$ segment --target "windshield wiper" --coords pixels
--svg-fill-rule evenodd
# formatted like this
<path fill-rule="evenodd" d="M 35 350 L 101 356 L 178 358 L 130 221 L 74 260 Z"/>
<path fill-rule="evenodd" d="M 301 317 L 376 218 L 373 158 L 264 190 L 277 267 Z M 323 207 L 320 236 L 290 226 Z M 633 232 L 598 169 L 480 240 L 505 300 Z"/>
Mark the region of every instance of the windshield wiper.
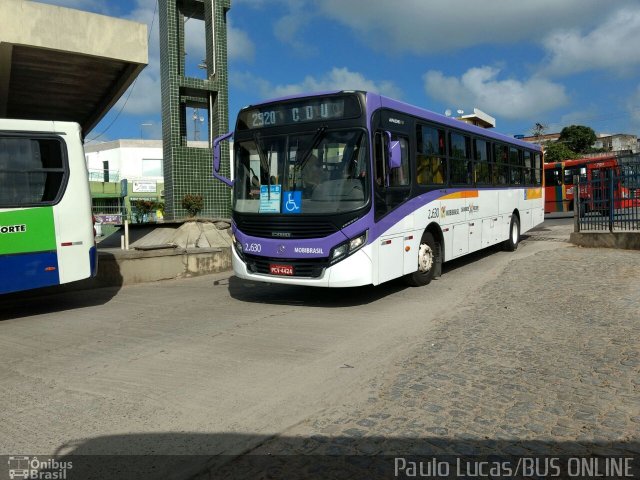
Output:
<path fill-rule="evenodd" d="M 323 134 L 327 130 L 327 126 L 320 126 L 317 130 L 308 147 L 304 152 L 300 159 L 296 161 L 296 166 L 300 169 L 302 169 L 308 160 L 313 150 L 317 145 L 321 139 Z"/>
<path fill-rule="evenodd" d="M 268 176 L 270 168 L 268 161 L 265 155 L 263 147 L 259 133 L 255 133 L 253 136 L 258 152 L 259 158 L 263 168 Z"/>

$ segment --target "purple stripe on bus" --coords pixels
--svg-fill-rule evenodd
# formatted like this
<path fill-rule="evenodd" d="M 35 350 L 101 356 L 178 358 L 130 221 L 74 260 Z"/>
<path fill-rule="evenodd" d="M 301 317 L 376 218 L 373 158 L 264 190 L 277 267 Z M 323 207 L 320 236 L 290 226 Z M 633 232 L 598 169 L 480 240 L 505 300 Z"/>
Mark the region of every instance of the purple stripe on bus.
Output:
<path fill-rule="evenodd" d="M 331 249 L 348 239 L 354 238 L 369 229 L 368 244 L 374 241 L 390 228 L 412 212 L 424 205 L 443 196 L 458 192 L 471 190 L 471 188 L 460 188 L 456 189 L 435 190 L 416 197 L 399 206 L 378 222 L 374 222 L 373 208 L 363 217 L 349 226 L 345 227 L 342 231 L 320 239 L 289 239 L 281 238 L 273 239 L 249 236 L 241 232 L 234 223 L 233 231 L 237 239 L 241 242 L 246 253 L 275 258 L 317 258 L 328 257 Z"/>
<path fill-rule="evenodd" d="M 287 258 L 291 259 L 308 258 L 327 258 L 330 254 L 331 249 L 348 239 L 342 232 L 338 232 L 327 237 L 315 239 L 296 239 L 276 238 L 272 239 L 268 238 L 255 237 L 243 234 L 234 224 L 234 233 L 237 239 L 243 246 L 243 251 L 248 254 L 276 258 Z"/>

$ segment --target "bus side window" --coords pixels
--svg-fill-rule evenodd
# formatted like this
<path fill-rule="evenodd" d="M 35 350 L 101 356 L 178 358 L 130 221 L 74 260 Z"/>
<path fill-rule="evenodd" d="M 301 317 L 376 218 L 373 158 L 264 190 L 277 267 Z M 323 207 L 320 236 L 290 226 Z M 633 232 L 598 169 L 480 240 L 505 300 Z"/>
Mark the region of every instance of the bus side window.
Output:
<path fill-rule="evenodd" d="M 564 171 L 564 184 L 567 185 L 573 185 L 573 176 L 577 173 L 577 169 L 567 168 Z"/>
<path fill-rule="evenodd" d="M 523 173 L 524 177 L 524 184 L 529 185 L 533 183 L 532 170 L 532 159 L 530 151 L 525 150 L 523 153 L 524 167 Z"/>
<path fill-rule="evenodd" d="M 493 171 L 493 183 L 496 185 L 507 185 L 509 176 L 508 151 L 507 146 L 495 143 L 494 146 L 494 161 L 495 163 Z"/>
<path fill-rule="evenodd" d="M 491 164 L 489 163 L 490 155 L 489 143 L 483 140 L 475 139 L 474 142 L 474 152 L 475 166 L 474 170 L 475 174 L 475 183 L 487 185 L 491 183 L 491 170 L 490 168 Z"/>
<path fill-rule="evenodd" d="M 534 153 L 534 184 L 537 185 L 541 185 L 542 179 L 542 168 L 541 154 L 539 153 Z"/>
<path fill-rule="evenodd" d="M 562 185 L 561 172 L 561 168 L 556 168 L 554 169 L 549 169 L 545 170 L 545 186 L 558 186 Z"/>
<path fill-rule="evenodd" d="M 522 183 L 523 175 L 522 160 L 521 151 L 517 148 L 511 147 L 509 150 L 510 178 L 510 183 L 513 185 L 518 185 Z"/>
<path fill-rule="evenodd" d="M 432 127 L 417 125 L 417 159 L 416 157 L 417 168 L 416 176 L 418 185 L 441 185 L 445 183 L 447 176 L 445 152 L 445 132 Z"/>
<path fill-rule="evenodd" d="M 457 133 L 450 133 L 449 138 L 450 154 L 449 158 L 450 172 L 450 184 L 472 184 L 472 163 L 470 160 L 470 138 Z"/>

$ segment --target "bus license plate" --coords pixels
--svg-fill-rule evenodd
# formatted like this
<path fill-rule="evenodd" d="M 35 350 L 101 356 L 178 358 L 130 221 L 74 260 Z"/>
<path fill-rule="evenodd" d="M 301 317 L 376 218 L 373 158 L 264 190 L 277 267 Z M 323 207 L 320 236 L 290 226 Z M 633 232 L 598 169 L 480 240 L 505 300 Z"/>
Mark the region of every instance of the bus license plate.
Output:
<path fill-rule="evenodd" d="M 270 273 L 274 275 L 282 275 L 291 276 L 295 273 L 294 272 L 293 266 L 289 265 L 271 264 L 270 265 Z"/>

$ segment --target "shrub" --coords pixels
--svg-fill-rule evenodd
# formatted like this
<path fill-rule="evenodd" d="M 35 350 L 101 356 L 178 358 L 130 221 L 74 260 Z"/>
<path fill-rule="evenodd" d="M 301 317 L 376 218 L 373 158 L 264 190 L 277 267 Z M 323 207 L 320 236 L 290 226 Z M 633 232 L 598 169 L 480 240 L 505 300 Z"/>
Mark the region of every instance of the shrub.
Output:
<path fill-rule="evenodd" d="M 182 200 L 182 207 L 186 210 L 190 217 L 196 217 L 202 210 L 204 206 L 204 200 L 202 195 L 186 194 Z"/>
<path fill-rule="evenodd" d="M 138 222 L 143 222 L 148 220 L 148 215 L 156 210 L 158 206 L 158 202 L 151 200 L 146 200 L 140 199 L 138 200 L 131 200 L 131 206 L 134 214 Z"/>

